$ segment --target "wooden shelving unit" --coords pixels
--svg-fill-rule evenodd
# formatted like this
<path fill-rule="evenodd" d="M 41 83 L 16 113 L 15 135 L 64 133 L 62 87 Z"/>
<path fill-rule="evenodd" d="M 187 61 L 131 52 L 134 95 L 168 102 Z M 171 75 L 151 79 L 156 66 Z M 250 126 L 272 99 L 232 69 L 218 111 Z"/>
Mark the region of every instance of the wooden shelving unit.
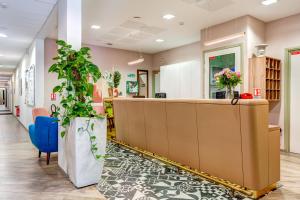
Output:
<path fill-rule="evenodd" d="M 281 60 L 275 58 L 267 57 L 259 57 L 255 58 L 250 58 L 249 61 L 249 92 L 253 93 L 255 88 L 260 88 L 262 92 L 262 98 L 266 99 L 270 101 L 280 101 L 281 93 Z"/>

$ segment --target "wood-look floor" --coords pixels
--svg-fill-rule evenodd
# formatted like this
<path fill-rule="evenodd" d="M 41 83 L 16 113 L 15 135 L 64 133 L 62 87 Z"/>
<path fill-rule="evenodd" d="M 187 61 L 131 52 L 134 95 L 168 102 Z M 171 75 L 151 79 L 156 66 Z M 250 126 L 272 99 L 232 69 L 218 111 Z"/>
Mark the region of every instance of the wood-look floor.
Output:
<path fill-rule="evenodd" d="M 40 159 L 38 159 L 38 152 L 33 147 L 29 140 L 28 133 L 20 123 L 11 115 L 0 115 L 0 200 L 86 200 L 94 200 L 105 199 L 97 190 L 95 186 L 88 187 L 81 189 L 77 189 L 71 184 L 66 176 L 57 166 L 57 156 L 53 155 L 49 166 L 46 165 L 45 155 Z M 281 158 L 281 186 L 278 190 L 274 191 L 261 199 L 265 200 L 300 200 L 300 156 L 291 154 L 282 153 Z"/>
<path fill-rule="evenodd" d="M 84 200 L 96 200 L 105 199 L 98 191 L 95 186 L 88 187 L 81 189 L 76 189 L 61 170 L 57 167 L 57 155 L 54 154 L 48 166 L 46 164 L 45 154 L 41 159 L 38 159 L 38 152 L 32 145 L 29 140 L 28 134 L 24 127 L 11 115 L 0 115 L 0 200 Z"/>

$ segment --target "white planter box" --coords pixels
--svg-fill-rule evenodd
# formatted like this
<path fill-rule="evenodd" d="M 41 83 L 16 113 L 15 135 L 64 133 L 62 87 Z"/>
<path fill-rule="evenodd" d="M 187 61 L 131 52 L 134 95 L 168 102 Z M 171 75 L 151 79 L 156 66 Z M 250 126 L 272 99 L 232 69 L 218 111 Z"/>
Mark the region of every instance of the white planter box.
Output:
<path fill-rule="evenodd" d="M 102 172 L 104 163 L 104 159 L 96 160 L 91 150 L 91 146 L 90 135 L 85 131 L 79 129 L 86 129 L 88 125 L 88 121 L 90 120 L 89 130 L 92 135 L 96 136 L 96 142 L 98 150 L 96 154 L 101 155 L 105 155 L 106 146 L 107 128 L 107 124 L 106 119 L 99 119 L 79 118 L 75 118 L 71 123 L 65 138 L 61 138 L 60 145 L 61 147 L 59 156 L 63 157 L 59 159 L 60 163 L 60 167 L 68 174 L 71 181 L 76 187 L 83 187 L 94 184 L 98 183 L 101 177 Z M 95 129 L 91 130 L 91 124 L 94 123 L 94 128 Z"/>

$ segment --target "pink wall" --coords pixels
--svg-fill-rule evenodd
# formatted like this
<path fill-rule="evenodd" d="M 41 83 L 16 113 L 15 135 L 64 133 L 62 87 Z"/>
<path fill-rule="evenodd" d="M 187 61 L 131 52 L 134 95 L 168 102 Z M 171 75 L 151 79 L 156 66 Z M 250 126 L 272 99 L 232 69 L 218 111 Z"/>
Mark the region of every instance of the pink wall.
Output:
<path fill-rule="evenodd" d="M 112 71 L 112 69 L 120 71 L 122 75 L 122 79 L 119 88 L 120 91 L 122 91 L 123 95 L 126 95 L 126 80 L 132 80 L 127 77 L 128 73 L 132 73 L 136 74 L 137 69 L 145 69 L 149 70 L 149 94 L 151 97 L 152 85 L 152 55 L 147 54 L 143 54 L 145 60 L 142 64 L 135 66 L 128 66 L 128 62 L 136 59 L 140 56 L 139 53 L 130 51 L 123 50 L 104 47 L 89 45 L 83 45 L 91 48 L 92 60 L 100 69 L 103 74 L 106 71 Z M 54 39 L 46 39 L 45 42 L 45 103 L 45 107 L 49 108 L 52 103 L 59 103 L 50 100 L 50 94 L 52 93 L 52 89 L 59 83 L 55 74 L 49 74 L 48 70 L 53 63 L 52 58 L 56 56 L 57 47 Z M 102 87 L 103 97 L 108 96 L 107 87 L 103 78 L 98 84 L 101 89 Z"/>

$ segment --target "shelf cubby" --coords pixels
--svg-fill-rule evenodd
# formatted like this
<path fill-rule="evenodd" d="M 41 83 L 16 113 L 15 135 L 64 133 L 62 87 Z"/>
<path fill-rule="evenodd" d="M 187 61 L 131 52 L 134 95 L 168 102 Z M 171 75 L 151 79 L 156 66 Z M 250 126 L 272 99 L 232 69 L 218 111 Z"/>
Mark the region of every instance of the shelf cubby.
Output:
<path fill-rule="evenodd" d="M 254 88 L 260 88 L 262 92 L 262 98 L 264 98 L 270 101 L 280 101 L 281 91 L 281 62 L 279 59 L 268 57 L 257 57 L 255 58 L 250 58 L 249 61 L 249 92 L 253 93 L 254 92 Z"/>

